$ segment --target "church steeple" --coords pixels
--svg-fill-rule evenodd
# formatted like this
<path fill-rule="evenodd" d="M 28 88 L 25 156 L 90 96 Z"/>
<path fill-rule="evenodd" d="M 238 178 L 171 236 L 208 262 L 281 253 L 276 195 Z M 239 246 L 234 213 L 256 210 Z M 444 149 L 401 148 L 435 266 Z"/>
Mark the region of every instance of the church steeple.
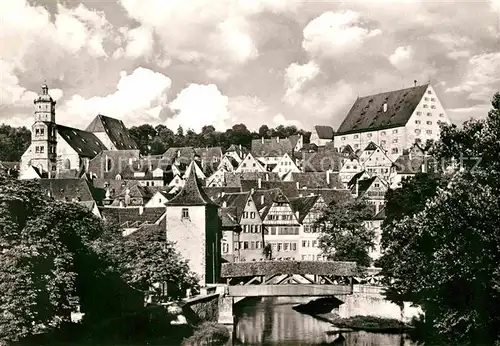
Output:
<path fill-rule="evenodd" d="M 48 86 L 45 84 L 43 84 L 41 89 L 42 89 L 41 93 L 38 96 L 34 101 L 35 107 L 35 121 L 40 121 L 51 122 L 55 123 L 55 107 L 56 103 L 48 93 Z"/>
<path fill-rule="evenodd" d="M 56 171 L 57 157 L 56 151 L 57 139 L 57 129 L 55 121 L 55 102 L 49 94 L 47 85 L 43 83 L 41 92 L 34 101 L 35 106 L 34 113 L 34 122 L 32 126 L 31 137 L 31 165 L 36 167 L 42 172 L 46 172 L 50 176 Z"/>

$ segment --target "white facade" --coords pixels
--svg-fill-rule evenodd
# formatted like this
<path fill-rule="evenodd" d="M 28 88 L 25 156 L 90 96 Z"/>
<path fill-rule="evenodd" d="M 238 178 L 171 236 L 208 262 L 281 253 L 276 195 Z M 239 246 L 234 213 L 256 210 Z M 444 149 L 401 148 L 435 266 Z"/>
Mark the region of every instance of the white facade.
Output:
<path fill-rule="evenodd" d="M 240 163 L 236 170 L 235 171 L 236 173 L 245 172 L 266 172 L 266 170 L 256 158 L 250 153 L 246 155 L 246 156 Z"/>
<path fill-rule="evenodd" d="M 285 153 L 274 169 L 271 171 L 277 173 L 280 177 L 281 178 L 286 174 L 290 172 L 294 172 L 298 173 L 301 172 L 299 168 L 296 165 L 293 160 L 289 155 Z"/>

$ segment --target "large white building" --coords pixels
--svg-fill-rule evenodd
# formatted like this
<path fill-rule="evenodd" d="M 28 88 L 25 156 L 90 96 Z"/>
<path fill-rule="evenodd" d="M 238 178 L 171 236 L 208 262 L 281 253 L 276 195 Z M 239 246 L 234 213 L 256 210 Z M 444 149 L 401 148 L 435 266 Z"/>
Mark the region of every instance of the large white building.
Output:
<path fill-rule="evenodd" d="M 59 171 L 74 171 L 76 177 L 87 171 L 89 162 L 100 153 L 106 150 L 133 150 L 138 148 L 122 121 L 98 114 L 85 131 L 61 125 L 56 123 L 56 103 L 48 93 L 48 86 L 43 84 L 41 93 L 34 101 L 34 121 L 31 131 L 31 144 L 21 158 L 20 171 L 20 179 L 26 179 L 48 177 L 55 177 Z"/>
<path fill-rule="evenodd" d="M 352 147 L 354 151 L 363 150 L 371 141 L 386 150 L 388 154 L 398 156 L 402 154 L 404 149 L 408 149 L 416 142 L 424 143 L 429 139 L 438 140 L 440 131 L 439 124 L 443 122 L 449 125 L 450 121 L 433 88 L 430 84 L 426 84 L 409 88 L 362 97 L 357 99 L 339 128 L 334 137 L 334 145 L 340 152 L 348 145 Z"/>

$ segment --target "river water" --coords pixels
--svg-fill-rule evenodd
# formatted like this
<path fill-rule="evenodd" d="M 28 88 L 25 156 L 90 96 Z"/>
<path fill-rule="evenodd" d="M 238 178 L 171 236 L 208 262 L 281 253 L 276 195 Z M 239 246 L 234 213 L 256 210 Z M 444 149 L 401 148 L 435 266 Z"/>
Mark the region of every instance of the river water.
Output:
<path fill-rule="evenodd" d="M 311 316 L 299 313 L 293 310 L 292 306 L 307 301 L 301 298 L 276 297 L 278 298 L 263 298 L 256 300 L 244 300 L 234 307 L 237 320 L 233 343 L 235 345 L 323 345 L 332 344 L 339 336 L 332 324 L 317 319 Z M 403 335 L 378 334 L 363 332 L 341 333 L 346 340 L 338 345 L 353 346 L 417 346 Z"/>

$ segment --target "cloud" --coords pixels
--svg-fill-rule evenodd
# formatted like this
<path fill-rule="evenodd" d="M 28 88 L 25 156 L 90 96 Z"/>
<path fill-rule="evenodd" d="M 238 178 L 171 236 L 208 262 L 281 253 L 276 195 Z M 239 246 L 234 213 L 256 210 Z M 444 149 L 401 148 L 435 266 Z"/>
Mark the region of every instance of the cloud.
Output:
<path fill-rule="evenodd" d="M 124 50 L 124 56 L 131 58 L 148 57 L 152 54 L 154 45 L 153 32 L 150 28 L 143 26 L 139 26 L 139 27 L 126 31 L 126 36 L 127 44 Z"/>
<path fill-rule="evenodd" d="M 472 118 L 473 119 L 483 118 L 487 116 L 488 113 L 491 108 L 491 104 L 480 104 L 472 106 L 461 108 L 454 108 L 446 109 L 446 112 L 452 122 L 459 124 L 463 122 Z"/>
<path fill-rule="evenodd" d="M 314 56 L 339 56 L 347 52 L 353 51 L 361 47 L 366 39 L 382 34 L 379 29 L 372 30 L 361 26 L 359 14 L 350 10 L 343 12 L 325 12 L 320 15 L 309 22 L 303 31 L 303 37 L 302 47 L 306 51 Z"/>
<path fill-rule="evenodd" d="M 216 85 L 212 84 L 206 85 L 194 84 L 190 84 L 180 92 L 174 100 L 170 102 L 168 106 L 175 116 L 166 120 L 166 126 L 174 130 L 181 126 L 185 129 L 190 129 L 199 132 L 204 125 L 212 125 L 218 130 L 225 130 L 227 121 L 230 117 L 228 109 L 228 97 L 222 94 Z"/>
<path fill-rule="evenodd" d="M 413 50 L 411 46 L 403 46 L 396 48 L 396 49 L 392 55 L 390 55 L 389 60 L 391 64 L 395 67 L 400 70 L 405 70 L 411 67 L 412 66 Z"/>
<path fill-rule="evenodd" d="M 284 115 L 281 113 L 279 113 L 273 117 L 271 127 L 276 127 L 280 125 L 289 126 L 294 126 L 298 128 L 298 129 L 302 129 L 303 127 L 302 123 L 300 121 L 294 120 L 290 120 L 286 119 Z"/>
<path fill-rule="evenodd" d="M 153 124 L 161 123 L 160 116 L 160 112 L 167 102 L 167 92 L 171 86 L 171 82 L 170 78 L 162 74 L 145 68 L 139 67 L 129 74 L 124 71 L 121 72 L 119 81 L 116 87 L 116 91 L 105 96 L 97 96 L 89 98 L 85 98 L 80 95 L 73 95 L 57 109 L 57 119 L 58 123 L 67 124 L 79 127 L 85 127 L 98 113 L 123 120 L 127 126 L 139 125 L 147 122 Z"/>
<path fill-rule="evenodd" d="M 292 105 L 298 102 L 300 97 L 299 92 L 305 84 L 309 81 L 313 80 L 320 72 L 320 68 L 318 64 L 314 61 L 310 61 L 304 64 L 291 63 L 285 71 L 285 85 L 286 89 L 284 99 L 284 101 Z"/>
<path fill-rule="evenodd" d="M 454 93 L 463 93 L 468 94 L 467 99 L 488 102 L 492 97 L 494 92 L 500 89 L 500 52 L 475 55 L 469 61 L 467 72 L 463 82 L 458 86 L 447 88 L 445 92 Z"/>

